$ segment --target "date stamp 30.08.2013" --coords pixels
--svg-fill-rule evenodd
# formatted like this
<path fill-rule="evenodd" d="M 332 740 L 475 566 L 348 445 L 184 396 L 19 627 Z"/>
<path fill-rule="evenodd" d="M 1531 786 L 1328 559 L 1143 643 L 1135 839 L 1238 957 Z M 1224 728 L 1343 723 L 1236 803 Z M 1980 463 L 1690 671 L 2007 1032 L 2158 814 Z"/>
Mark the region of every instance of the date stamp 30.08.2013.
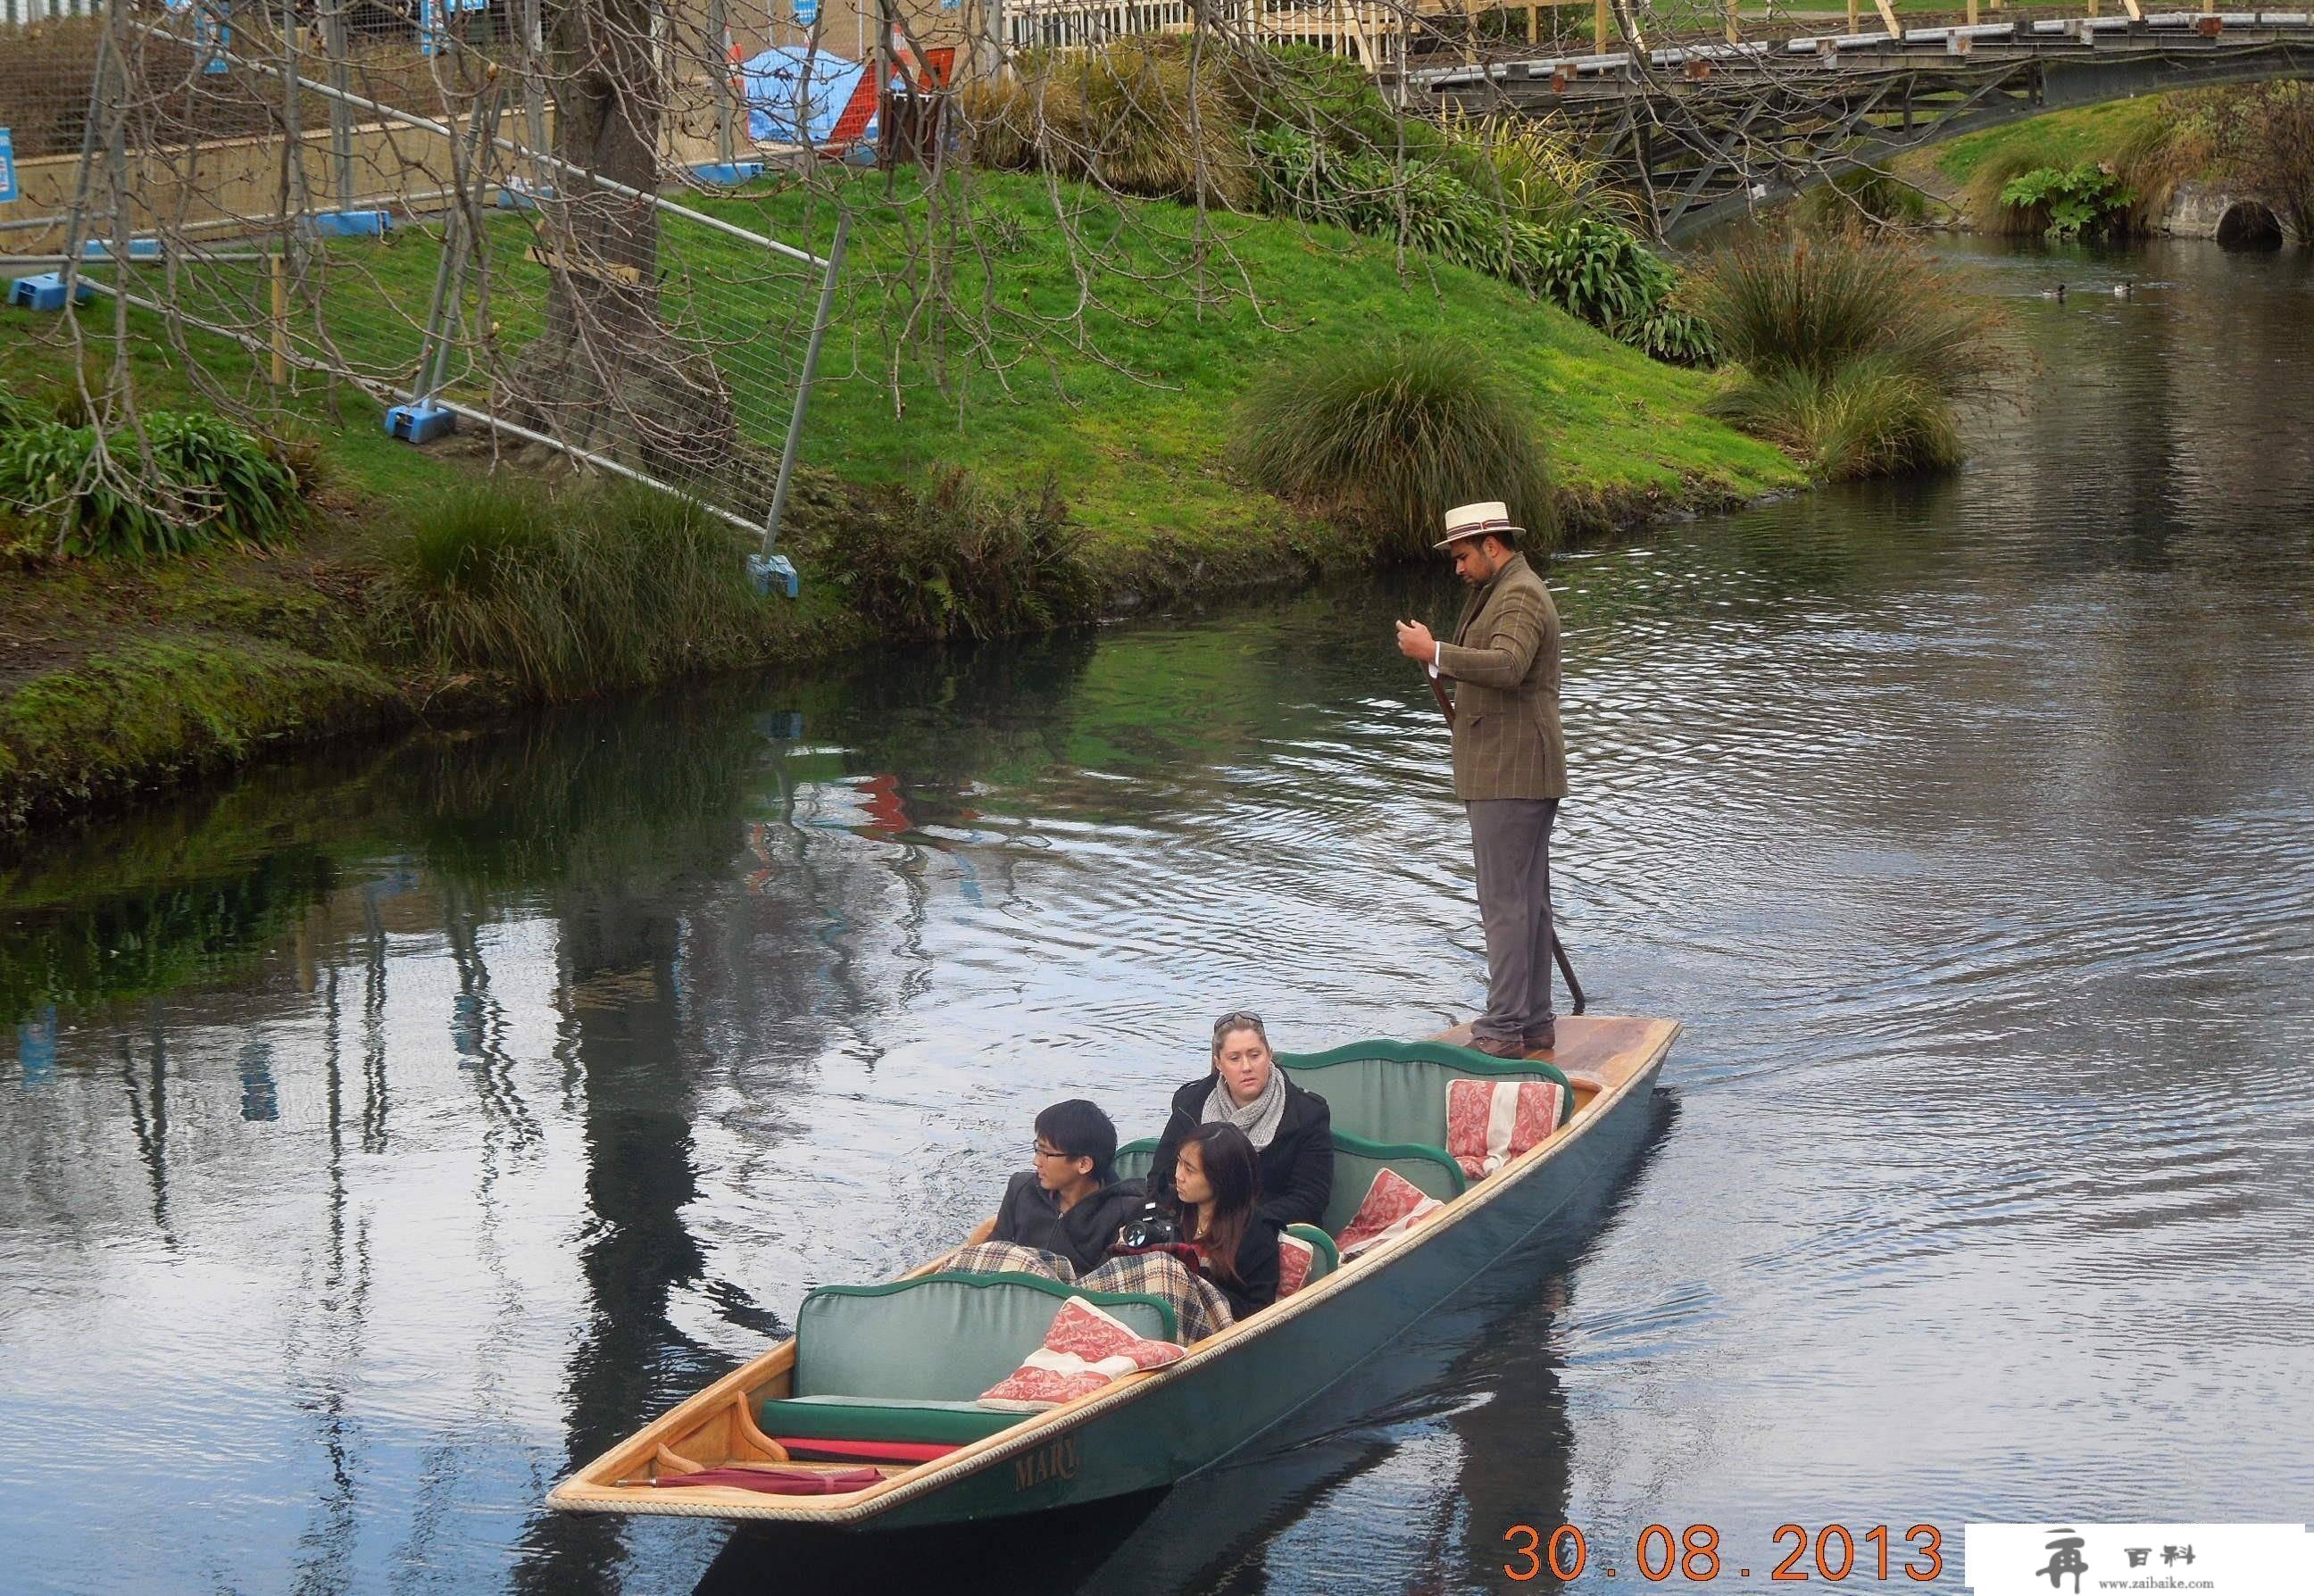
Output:
<path fill-rule="evenodd" d="M 1624 1556 L 1593 1540 L 1571 1522 L 1545 1530 L 1520 1522 L 1503 1534 L 1508 1551 L 1502 1574 L 1516 1584 L 1550 1575 L 1565 1583 L 1588 1574 L 1594 1578 L 1633 1576 L 1641 1583 L 1705 1584 L 1723 1579 L 1753 1580 L 1754 1561 L 1777 1583 L 1866 1581 L 1926 1583 L 1945 1574 L 1944 1536 L 1933 1524 L 1919 1523 L 1899 1531 L 1884 1523 L 1856 1529 L 1835 1523 L 1814 1529 L 1795 1522 L 1778 1525 L 1770 1539 L 1771 1549 L 1747 1560 L 1723 1545 L 1720 1530 L 1712 1524 L 1691 1524 L 1678 1530 L 1656 1522 L 1641 1528 Z"/>

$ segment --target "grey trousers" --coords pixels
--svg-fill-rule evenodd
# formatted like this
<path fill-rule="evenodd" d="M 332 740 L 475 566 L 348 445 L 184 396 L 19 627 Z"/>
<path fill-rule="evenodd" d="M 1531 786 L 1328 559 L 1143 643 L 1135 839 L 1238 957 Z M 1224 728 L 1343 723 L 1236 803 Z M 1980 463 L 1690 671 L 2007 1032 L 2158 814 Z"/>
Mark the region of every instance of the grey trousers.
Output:
<path fill-rule="evenodd" d="M 1487 1012 L 1471 1025 L 1475 1036 L 1513 1042 L 1553 1024 L 1550 839 L 1559 799 L 1496 799 L 1466 801 L 1477 873 L 1477 892 L 1490 970 Z"/>

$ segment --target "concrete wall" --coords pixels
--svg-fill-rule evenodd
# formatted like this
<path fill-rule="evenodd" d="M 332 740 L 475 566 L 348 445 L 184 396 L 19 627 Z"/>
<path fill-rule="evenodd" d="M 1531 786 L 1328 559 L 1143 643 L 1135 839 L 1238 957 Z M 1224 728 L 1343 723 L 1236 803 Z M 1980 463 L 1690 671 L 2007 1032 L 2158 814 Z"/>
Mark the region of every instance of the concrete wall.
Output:
<path fill-rule="evenodd" d="M 2202 182 L 2191 181 L 2178 183 L 2155 230 L 2176 236 L 2217 240 L 2225 229 L 2227 216 L 2239 207 L 2253 206 L 2272 212 L 2262 201 Z M 2275 220 L 2288 232 L 2286 219 L 2276 214 Z"/>

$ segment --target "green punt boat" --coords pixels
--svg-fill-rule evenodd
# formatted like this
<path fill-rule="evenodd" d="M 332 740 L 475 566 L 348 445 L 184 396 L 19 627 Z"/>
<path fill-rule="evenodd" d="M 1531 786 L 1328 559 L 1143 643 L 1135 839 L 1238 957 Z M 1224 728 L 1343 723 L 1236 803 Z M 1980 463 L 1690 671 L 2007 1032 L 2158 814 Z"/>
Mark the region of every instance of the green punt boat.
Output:
<path fill-rule="evenodd" d="M 939 1258 L 881 1287 L 820 1287 L 798 1315 L 799 1333 L 688 1399 L 555 1486 L 547 1503 L 561 1511 L 765 1521 L 848 1530 L 918 1528 L 1029 1514 L 1168 1486 L 1230 1456 L 1332 1387 L 1497 1261 L 1557 1229 L 1579 1230 L 1636 1155 L 1649 1131 L 1649 1094 L 1681 1027 L 1673 1020 L 1596 1015 L 1560 1018 L 1557 1049 L 1520 1063 L 1470 1052 L 1463 1027 L 1427 1043 L 1368 1042 L 1278 1061 L 1294 1078 L 1329 1098 L 1338 1132 L 1338 1192 L 1325 1228 L 1335 1230 L 1364 1194 L 1363 1168 L 1386 1163 L 1445 1202 L 1426 1221 L 1313 1278 L 1297 1293 L 1193 1345 L 1178 1362 L 1125 1377 L 1063 1406 L 1027 1415 L 992 1414 L 957 1398 L 994 1383 L 1042 1336 L 1020 1313 L 1047 1321 L 1058 1307 L 1030 1277 L 943 1275 Z M 1468 1078 L 1564 1080 L 1573 1107 L 1556 1133 L 1496 1172 L 1468 1184 L 1443 1154 L 1445 1082 Z M 808 1461 L 792 1433 L 806 1416 L 836 1422 L 835 1433 L 944 1443 L 954 1449 L 920 1462 Z M 709 1469 L 827 1476 L 828 1495 L 772 1495 L 729 1486 L 662 1484 Z M 1117 1298 L 1103 1306 L 1154 1334 L 1170 1324 L 1158 1300 Z M 878 1327 L 897 1342 L 877 1372 Z"/>

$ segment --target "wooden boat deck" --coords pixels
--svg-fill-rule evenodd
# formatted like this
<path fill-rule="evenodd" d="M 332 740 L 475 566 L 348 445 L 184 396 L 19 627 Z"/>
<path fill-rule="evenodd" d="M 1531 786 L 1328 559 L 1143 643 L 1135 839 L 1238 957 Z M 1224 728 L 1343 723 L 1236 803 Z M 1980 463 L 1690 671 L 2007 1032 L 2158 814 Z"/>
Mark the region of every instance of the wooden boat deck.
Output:
<path fill-rule="evenodd" d="M 988 1466 L 998 1453 L 1011 1454 L 1035 1432 L 1057 1432 L 1138 1395 L 1149 1383 L 1184 1378 L 1275 1323 L 1320 1308 L 1324 1301 L 1409 1248 L 1418 1246 L 1456 1210 L 1490 1200 L 1568 1143 L 1659 1064 L 1682 1028 L 1676 1020 L 1591 1015 L 1559 1018 L 1555 1049 L 1529 1055 L 1558 1065 L 1574 1087 L 1575 1108 L 1563 1131 L 1469 1189 L 1426 1224 L 1364 1253 L 1293 1296 L 1195 1345 L 1185 1358 L 1162 1369 L 1135 1374 L 926 1463 L 908 1465 L 790 1460 L 757 1428 L 753 1413 L 763 1399 L 787 1395 L 795 1357 L 795 1341 L 782 1342 L 683 1403 L 556 1486 L 548 1503 L 561 1510 L 854 1524 L 892 1504 Z M 875 1467 L 879 1482 L 856 1491 L 812 1496 L 771 1495 L 723 1486 L 667 1487 L 653 1483 L 658 1477 L 721 1467 L 827 1474 L 856 1471 Z M 1465 1023 L 1434 1039 L 1467 1046 L 1471 1033 Z M 906 1272 L 909 1276 L 937 1270 L 948 1253 Z M 984 1240 L 994 1221 L 977 1226 L 966 1241 Z"/>

